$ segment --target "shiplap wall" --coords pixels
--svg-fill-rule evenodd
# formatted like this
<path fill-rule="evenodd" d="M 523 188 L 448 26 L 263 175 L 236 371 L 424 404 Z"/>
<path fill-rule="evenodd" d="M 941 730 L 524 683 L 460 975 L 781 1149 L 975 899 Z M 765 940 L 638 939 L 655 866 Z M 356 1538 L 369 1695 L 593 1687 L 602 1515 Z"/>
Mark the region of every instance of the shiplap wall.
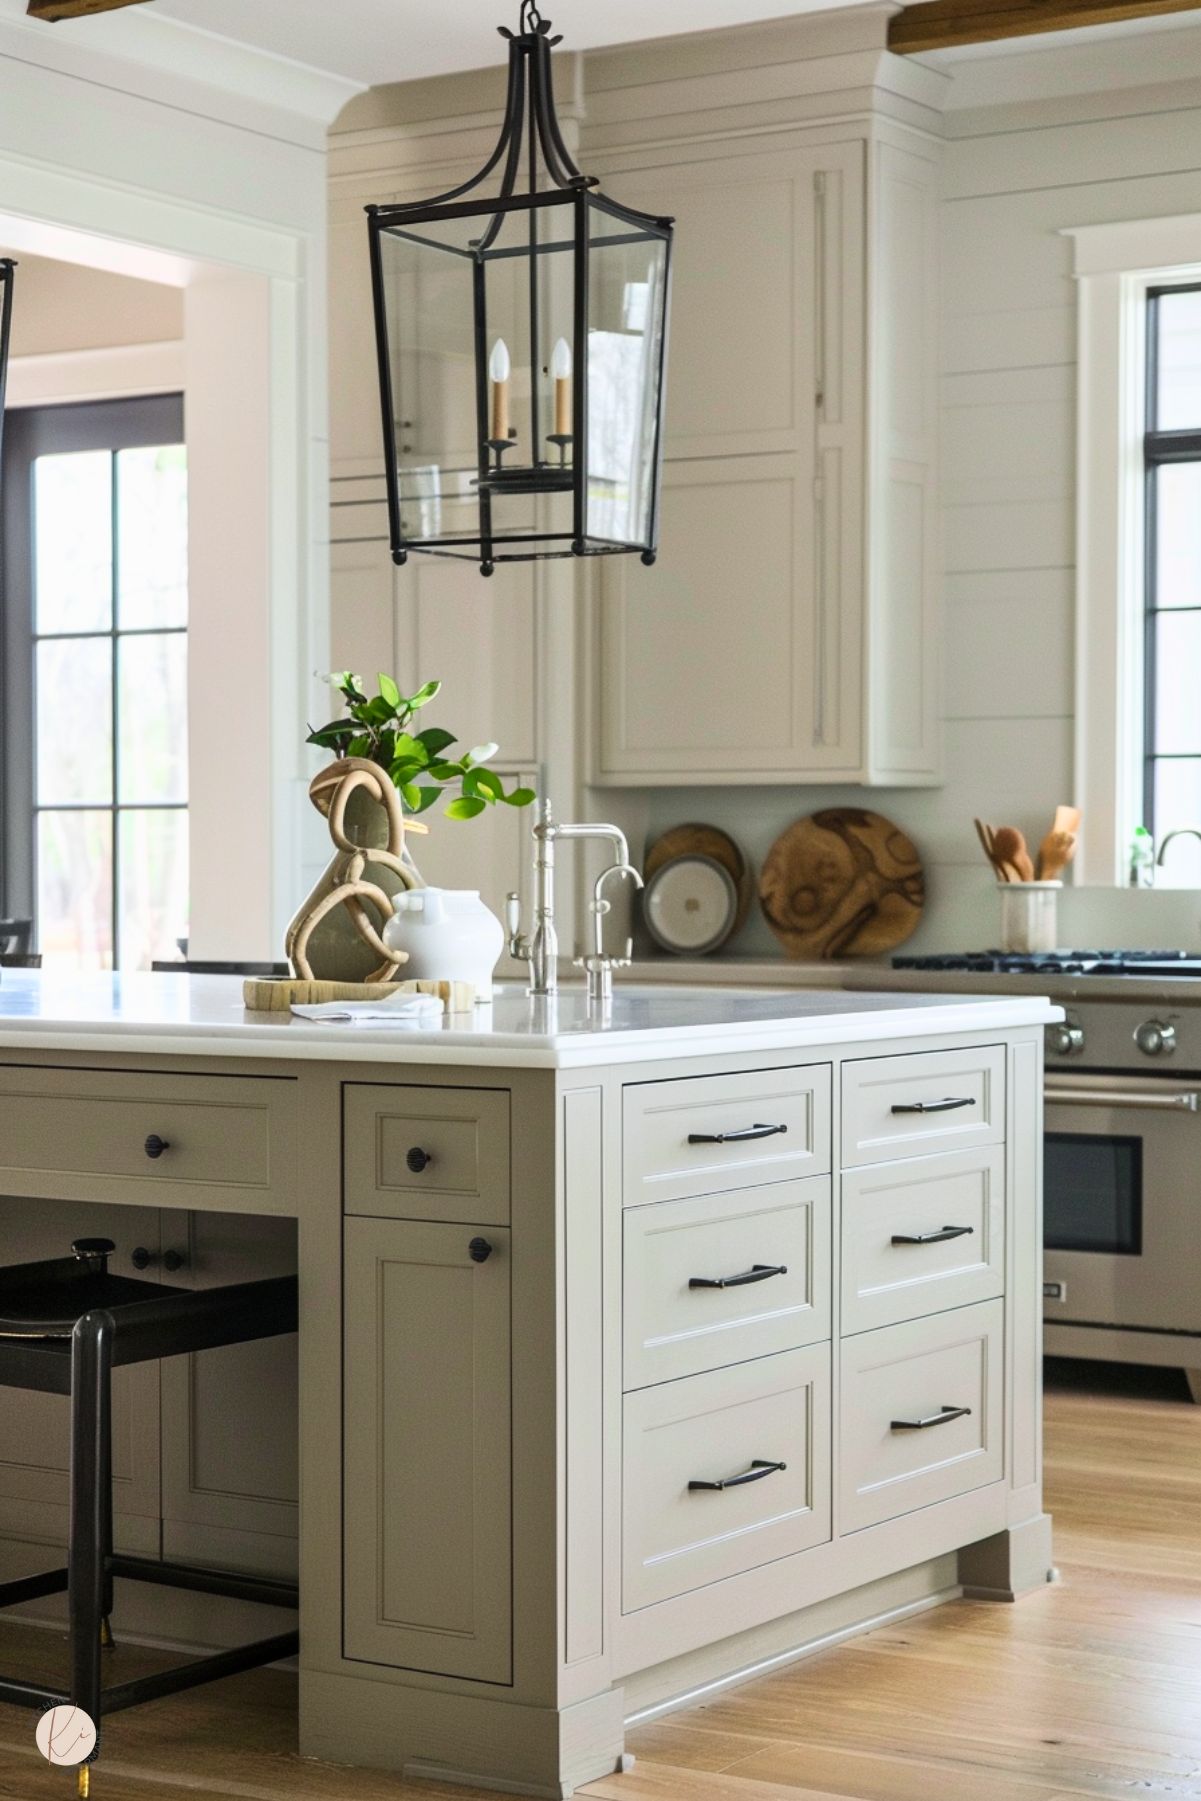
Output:
<path fill-rule="evenodd" d="M 866 804 L 887 813 L 912 834 L 928 866 L 930 905 L 911 949 L 978 947 L 996 939 L 997 906 L 971 823 L 973 814 L 1020 826 L 1037 841 L 1057 801 L 1072 799 L 1075 482 L 1075 291 L 1065 227 L 1195 211 L 1201 199 L 1201 32 L 1194 28 L 1139 36 L 1097 34 L 1092 41 L 944 63 L 956 81 L 948 114 L 942 240 L 943 297 L 941 454 L 945 580 L 945 787 L 929 791 L 703 790 L 653 795 L 647 814 L 651 834 L 685 818 L 712 819 L 734 832 L 757 859 L 788 820 L 824 804 Z M 1134 895 L 1117 889 L 1066 891 L 1061 904 L 1061 940 L 1134 945 L 1201 942 L 1201 897 L 1191 890 Z M 1201 885 L 1201 865 L 1187 842 L 1172 847 L 1174 873 Z M 749 953 L 772 945 L 765 923 L 753 915 L 736 948 Z"/>

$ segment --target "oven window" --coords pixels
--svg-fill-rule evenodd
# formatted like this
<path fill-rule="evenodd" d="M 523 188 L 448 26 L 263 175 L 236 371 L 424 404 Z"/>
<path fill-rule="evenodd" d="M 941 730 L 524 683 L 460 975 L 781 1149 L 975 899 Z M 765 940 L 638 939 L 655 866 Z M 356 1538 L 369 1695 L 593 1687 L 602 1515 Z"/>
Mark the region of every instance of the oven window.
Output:
<path fill-rule="evenodd" d="M 1122 1255 L 1140 1255 L 1142 1247 L 1142 1139 L 1078 1133 L 1048 1133 L 1045 1138 L 1044 1239 L 1046 1249 Z"/>

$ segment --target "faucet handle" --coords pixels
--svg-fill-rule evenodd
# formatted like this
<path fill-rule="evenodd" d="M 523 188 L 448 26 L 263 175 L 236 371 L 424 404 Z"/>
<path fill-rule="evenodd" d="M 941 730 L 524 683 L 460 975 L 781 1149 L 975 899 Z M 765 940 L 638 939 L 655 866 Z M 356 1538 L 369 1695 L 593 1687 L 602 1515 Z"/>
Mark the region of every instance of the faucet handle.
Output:
<path fill-rule="evenodd" d="M 521 903 L 520 896 L 515 890 L 506 894 L 505 907 L 506 927 L 510 938 L 517 936 L 520 931 L 521 921 Z"/>

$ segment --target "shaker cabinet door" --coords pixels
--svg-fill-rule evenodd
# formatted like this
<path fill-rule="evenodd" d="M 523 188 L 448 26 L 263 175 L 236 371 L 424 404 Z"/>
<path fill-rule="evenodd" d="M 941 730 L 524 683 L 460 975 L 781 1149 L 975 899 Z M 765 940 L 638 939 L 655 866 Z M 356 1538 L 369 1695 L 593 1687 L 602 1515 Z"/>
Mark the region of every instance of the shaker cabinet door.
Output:
<path fill-rule="evenodd" d="M 677 215 L 659 559 L 649 571 L 628 557 L 605 559 L 599 574 L 594 663 L 594 780 L 600 785 L 784 782 L 805 774 L 828 780 L 854 780 L 862 768 L 863 508 L 863 146 L 847 142 L 794 152 L 659 167 L 613 178 L 615 193 Z"/>
<path fill-rule="evenodd" d="M 349 1659 L 501 1684 L 511 1683 L 510 1344 L 509 1233 L 501 1229 L 350 1217 L 345 1224 L 344 1494 L 344 1652 Z"/>

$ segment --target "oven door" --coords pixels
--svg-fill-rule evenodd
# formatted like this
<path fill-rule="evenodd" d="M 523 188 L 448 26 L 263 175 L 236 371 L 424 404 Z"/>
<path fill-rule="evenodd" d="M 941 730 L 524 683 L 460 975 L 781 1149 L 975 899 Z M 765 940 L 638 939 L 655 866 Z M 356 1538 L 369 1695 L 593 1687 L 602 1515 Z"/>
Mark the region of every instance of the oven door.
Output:
<path fill-rule="evenodd" d="M 1048 1071 L 1045 1088 L 1044 1278 L 1045 1316 L 1050 1321 L 1164 1332 L 1201 1332 L 1201 1283 L 1198 1279 L 1201 1220 L 1201 1088 L 1191 1083 L 1132 1075 L 1068 1076 Z"/>

